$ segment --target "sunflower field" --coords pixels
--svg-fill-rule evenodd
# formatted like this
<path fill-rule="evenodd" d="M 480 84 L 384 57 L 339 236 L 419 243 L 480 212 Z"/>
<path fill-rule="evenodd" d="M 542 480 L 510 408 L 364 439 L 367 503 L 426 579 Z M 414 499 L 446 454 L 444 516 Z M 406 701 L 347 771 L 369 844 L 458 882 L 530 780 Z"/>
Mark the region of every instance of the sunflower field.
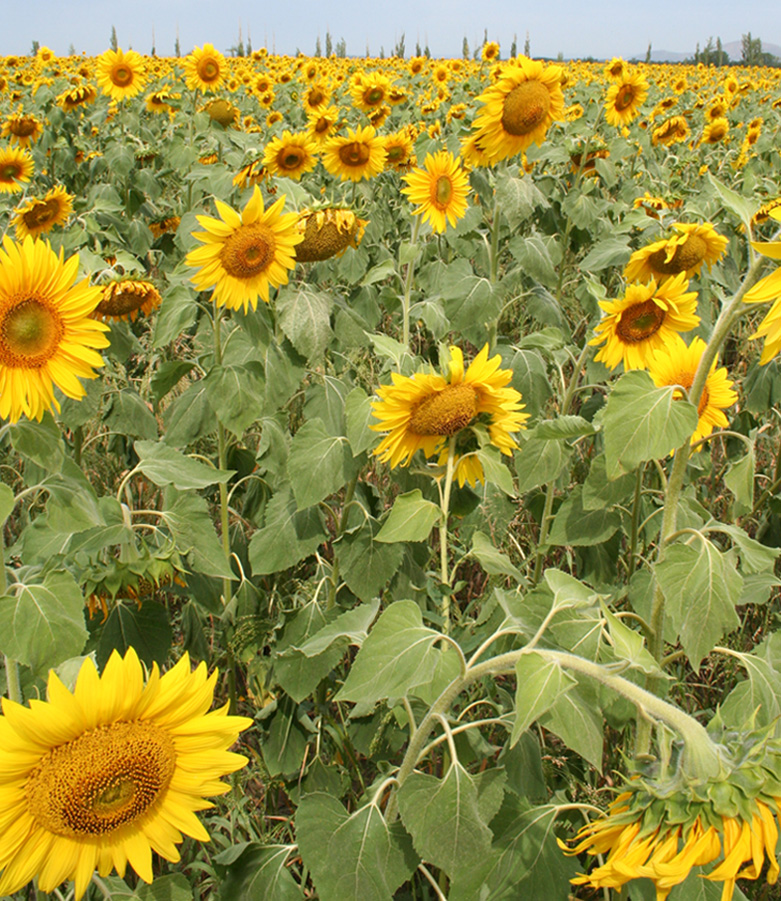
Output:
<path fill-rule="evenodd" d="M 781 577 L 781 69 L 507 60 L 491 41 L 477 59 L 290 57 L 258 52 L 228 59 L 208 43 L 182 58 L 149 57 L 117 48 L 93 57 L 0 57 L 0 509 L 4 555 L 0 588 L 0 832 L 0 897 L 131 901 L 496 901 L 776 899 L 781 801 Z"/>

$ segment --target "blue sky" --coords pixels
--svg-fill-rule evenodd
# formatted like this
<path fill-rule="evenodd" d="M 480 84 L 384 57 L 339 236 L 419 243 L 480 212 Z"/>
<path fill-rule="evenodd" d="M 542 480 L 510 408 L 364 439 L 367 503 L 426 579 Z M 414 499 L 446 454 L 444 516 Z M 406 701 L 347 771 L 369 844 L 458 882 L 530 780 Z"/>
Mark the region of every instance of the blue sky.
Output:
<path fill-rule="evenodd" d="M 314 52 L 316 39 L 329 31 L 335 40 L 345 38 L 348 54 L 378 53 L 383 45 L 387 54 L 404 32 L 408 56 L 418 42 L 429 45 L 433 56 L 460 56 L 464 35 L 473 49 L 487 27 L 489 38 L 501 42 L 505 56 L 516 33 L 521 51 L 528 31 L 532 56 L 593 56 L 599 58 L 644 54 L 650 40 L 654 50 L 692 52 L 697 42 L 704 46 L 709 36 L 720 36 L 725 43 L 738 40 L 749 31 L 767 43 L 781 44 L 781 23 L 778 0 L 714 0 L 684 3 L 679 0 L 655 0 L 652 4 L 623 0 L 552 0 L 530 4 L 513 0 L 426 0 L 343 0 L 339 3 L 311 0 L 139 0 L 97 2 L 90 0 L 1 0 L 3 25 L 0 35 L 0 55 L 27 53 L 34 39 L 64 55 L 72 44 L 78 53 L 97 54 L 108 48 L 112 24 L 116 27 L 120 47 L 146 53 L 152 49 L 153 31 L 158 55 L 172 54 L 178 27 L 182 54 L 208 41 L 223 51 L 236 44 L 240 22 L 245 42 L 248 28 L 255 48 L 264 44 L 280 53 Z"/>

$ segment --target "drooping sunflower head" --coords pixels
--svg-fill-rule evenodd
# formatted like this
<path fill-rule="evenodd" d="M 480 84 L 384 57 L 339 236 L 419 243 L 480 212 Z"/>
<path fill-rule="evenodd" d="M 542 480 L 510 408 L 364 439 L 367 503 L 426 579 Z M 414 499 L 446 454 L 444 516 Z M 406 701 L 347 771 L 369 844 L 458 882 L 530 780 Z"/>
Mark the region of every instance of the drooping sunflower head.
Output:
<path fill-rule="evenodd" d="M 239 109 L 227 100 L 223 98 L 214 98 L 204 105 L 200 110 L 206 112 L 212 122 L 216 122 L 224 128 L 232 127 L 237 128 L 241 114 Z"/>
<path fill-rule="evenodd" d="M 484 62 L 494 62 L 499 58 L 500 46 L 498 42 L 492 41 L 486 41 L 481 48 L 481 60 Z"/>
<path fill-rule="evenodd" d="M 227 65 L 224 57 L 212 44 L 208 43 L 201 48 L 196 46 L 183 62 L 186 84 L 189 89 L 205 92 L 215 91 L 221 87 L 227 75 Z"/>
<path fill-rule="evenodd" d="M 126 320 L 135 320 L 140 312 L 146 316 L 161 305 L 161 296 L 158 290 L 151 282 L 133 279 L 121 279 L 102 286 L 103 296 L 95 310 L 95 314 L 115 321 Z"/>
<path fill-rule="evenodd" d="M 502 69 L 501 77 L 477 98 L 484 104 L 473 124 L 480 145 L 494 163 L 524 151 L 533 143 L 541 144 L 552 122 L 563 118 L 564 102 L 561 86 L 561 68 L 555 65 L 547 66 L 524 57 L 519 57 Z"/>
<path fill-rule="evenodd" d="M 672 116 L 663 121 L 658 127 L 654 128 L 652 135 L 652 143 L 655 147 L 659 144 L 666 146 L 670 146 L 676 143 L 681 143 L 687 140 L 690 134 L 690 128 L 686 119 L 684 116 Z"/>
<path fill-rule="evenodd" d="M 31 154 L 26 150 L 10 146 L 0 149 L 0 193 L 15 193 L 23 190 L 24 184 L 29 182 L 34 170 L 34 164 Z"/>
<path fill-rule="evenodd" d="M 181 220 L 179 216 L 168 216 L 148 222 L 148 226 L 153 235 L 156 239 L 161 237 L 165 234 L 174 234 L 179 227 Z"/>
<path fill-rule="evenodd" d="M 94 102 L 97 98 L 97 90 L 92 84 L 83 84 L 67 90 L 57 96 L 57 103 L 59 107 L 65 111 L 71 111 Z"/>
<path fill-rule="evenodd" d="M 273 176 L 286 177 L 298 180 L 305 174 L 313 170 L 317 164 L 317 145 L 308 132 L 295 133 L 285 130 L 281 137 L 274 138 L 265 148 L 263 163 L 269 174 Z"/>
<path fill-rule="evenodd" d="M 22 799 L 0 813 L 6 838 L 0 853 L 0 892 L 11 895 L 37 875 L 39 888 L 50 893 L 66 879 L 74 879 L 76 901 L 82 897 L 96 868 L 105 878 L 115 867 L 123 877 L 128 863 L 148 884 L 153 880 L 152 849 L 170 861 L 178 861 L 183 833 L 205 842 L 210 838 L 194 812 L 211 806 L 204 796 L 222 794 L 230 789 L 220 778 L 246 765 L 246 757 L 227 751 L 252 720 L 227 715 L 227 706 L 210 712 L 217 673 L 208 676 L 203 663 L 191 673 L 188 655 L 161 677 L 155 663 L 147 682 L 137 654 L 131 649 L 122 658 L 115 650 L 100 676 L 90 658 L 85 659 L 71 693 L 51 670 L 48 681 L 48 701 L 35 701 L 28 707 L 3 699 L 3 716 L 0 720 L 0 784 L 4 798 Z"/>
<path fill-rule="evenodd" d="M 348 247 L 358 248 L 368 221 L 361 219 L 348 209 L 328 208 L 315 211 L 305 210 L 298 215 L 298 230 L 303 236 L 303 240 L 294 248 L 297 262 L 310 262 L 319 261 L 342 255 Z"/>
<path fill-rule="evenodd" d="M 616 127 L 626 126 L 640 114 L 640 108 L 648 93 L 649 87 L 647 80 L 640 73 L 626 71 L 620 79 L 608 89 L 605 101 L 605 118 L 608 123 Z"/>
<path fill-rule="evenodd" d="M 677 234 L 653 243 L 633 253 L 623 275 L 627 281 L 648 281 L 652 279 L 661 282 L 680 273 L 688 279 L 698 274 L 704 263 L 710 268 L 723 254 L 728 244 L 728 238 L 718 234 L 710 223 L 692 224 L 676 223 L 672 226 Z"/>
<path fill-rule="evenodd" d="M 47 409 L 60 407 L 53 393 L 55 385 L 68 397 L 80 399 L 85 393 L 79 379 L 96 378 L 95 370 L 105 363 L 96 349 L 109 346 L 105 334 L 109 327 L 92 319 L 91 315 L 100 299 L 101 290 L 84 281 L 74 285 L 79 263 L 77 254 L 66 261 L 52 251 L 46 242 L 27 236 L 22 244 L 5 237 L 0 255 L 0 417 L 16 422 L 21 416 L 40 420 Z"/>
<path fill-rule="evenodd" d="M 15 211 L 12 221 L 15 226 L 17 238 L 21 240 L 29 235 L 35 238 L 48 232 L 53 228 L 66 222 L 72 210 L 73 195 L 68 194 L 63 187 L 57 186 L 49 191 L 41 198 L 30 198 L 19 208 Z"/>
<path fill-rule="evenodd" d="M 328 173 L 339 176 L 343 180 L 358 181 L 374 177 L 383 171 L 387 155 L 382 137 L 378 136 L 373 126 L 366 126 L 355 129 L 349 128 L 347 135 L 336 136 L 328 140 L 324 146 L 322 162 Z"/>
<path fill-rule="evenodd" d="M 170 101 L 174 99 L 178 99 L 179 94 L 173 94 L 166 89 L 161 89 L 150 93 L 146 98 L 145 102 L 145 106 L 148 111 L 155 114 L 161 114 L 166 113 L 170 115 L 174 114 L 175 110 Z"/>
<path fill-rule="evenodd" d="M 33 115 L 11 114 L 5 120 L 2 127 L 2 137 L 7 137 L 11 144 L 15 143 L 22 147 L 27 147 L 36 142 L 43 132 L 43 123 Z"/>
<path fill-rule="evenodd" d="M 596 335 L 589 343 L 593 345 L 604 344 L 594 358 L 613 370 L 622 362 L 626 370 L 647 368 L 654 353 L 671 340 L 676 333 L 689 331 L 700 323 L 700 317 L 696 314 L 697 292 L 688 292 L 688 279 L 681 273 L 659 285 L 653 280 L 645 284 L 637 283 L 628 285 L 624 297 L 613 301 L 599 301 L 605 315 L 595 329 Z"/>
<path fill-rule="evenodd" d="M 400 193 L 406 194 L 412 203 L 419 207 L 412 213 L 423 216 L 423 221 L 429 222 L 434 232 L 443 234 L 448 223 L 452 226 L 465 215 L 467 207 L 466 199 L 469 191 L 468 177 L 458 160 L 448 150 L 442 150 L 433 155 L 427 154 L 423 168 L 416 168 L 402 178 L 406 185 Z"/>
<path fill-rule="evenodd" d="M 521 394 L 509 386 L 513 372 L 500 368 L 501 358 L 498 354 L 489 360 L 487 344 L 465 370 L 461 348 L 452 347 L 446 373 L 417 373 L 410 377 L 392 374 L 393 385 L 379 387 L 378 398 L 371 406 L 378 423 L 369 427 L 376 431 L 387 433 L 373 453 L 383 462 L 388 462 L 391 467 L 408 465 L 417 451 L 422 450 L 425 458 L 440 457 L 453 439 L 458 457 L 456 476 L 461 484 L 485 480 L 482 467 L 473 452 L 479 446 L 474 435 L 474 429 L 485 429 L 492 444 L 505 454 L 511 454 L 517 445 L 511 434 L 522 428 L 529 415 L 522 412 Z"/>
<path fill-rule="evenodd" d="M 187 253 L 186 264 L 198 270 L 191 278 L 199 290 L 213 290 L 212 297 L 218 306 L 225 306 L 231 309 L 256 309 L 259 296 L 268 303 L 270 286 L 275 288 L 287 283 L 289 270 L 295 267 L 295 246 L 304 239 L 297 229 L 298 216 L 294 213 L 286 214 L 282 212 L 285 200 L 284 194 L 266 210 L 259 187 L 255 186 L 251 197 L 240 214 L 219 200 L 215 201 L 221 219 L 198 215 L 198 221 L 205 231 L 192 233 L 204 245 Z"/>
<path fill-rule="evenodd" d="M 145 64 L 140 54 L 132 50 L 125 52 L 120 49 L 115 50 L 107 50 L 97 58 L 97 81 L 101 90 L 113 100 L 118 101 L 135 96 L 141 91 L 146 83 Z"/>

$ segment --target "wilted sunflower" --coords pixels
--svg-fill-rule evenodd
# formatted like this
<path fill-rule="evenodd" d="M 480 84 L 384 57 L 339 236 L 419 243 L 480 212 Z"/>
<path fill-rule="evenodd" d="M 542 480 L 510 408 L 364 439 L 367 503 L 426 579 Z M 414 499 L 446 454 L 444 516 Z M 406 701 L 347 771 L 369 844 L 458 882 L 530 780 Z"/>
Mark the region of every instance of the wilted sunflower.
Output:
<path fill-rule="evenodd" d="M 625 72 L 620 81 L 610 86 L 605 99 L 605 118 L 608 124 L 618 127 L 626 126 L 634 120 L 640 113 L 640 107 L 647 96 L 649 87 L 647 80 L 638 72 Z"/>
<path fill-rule="evenodd" d="M 95 314 L 117 321 L 129 319 L 134 322 L 140 312 L 147 315 L 161 305 L 161 297 L 156 287 L 148 281 L 132 279 L 121 279 L 102 286 L 103 297 L 95 310 Z"/>
<path fill-rule="evenodd" d="M 107 50 L 97 58 L 97 65 L 96 74 L 98 85 L 104 93 L 113 100 L 118 101 L 135 96 L 142 90 L 146 82 L 145 67 L 144 61 L 140 54 L 132 50 L 125 52 L 120 49 L 114 50 Z"/>
<path fill-rule="evenodd" d="M 554 121 L 563 117 L 564 101 L 561 86 L 561 67 L 553 65 L 547 66 L 524 57 L 520 57 L 505 66 L 498 81 L 487 88 L 477 99 L 484 104 L 473 124 L 478 143 L 493 163 L 524 152 L 532 143 L 540 144 L 544 139 L 548 129 Z"/>
<path fill-rule="evenodd" d="M 298 231 L 304 236 L 303 241 L 295 247 L 295 257 L 298 262 L 308 262 L 319 261 L 342 255 L 349 246 L 357 249 L 368 221 L 358 218 L 351 210 L 329 208 L 315 211 L 305 210 L 298 214 Z"/>
<path fill-rule="evenodd" d="M 508 456 L 518 446 L 510 434 L 522 428 L 528 414 L 522 413 L 521 394 L 509 386 L 513 372 L 499 368 L 502 359 L 498 354 L 489 360 L 487 343 L 465 371 L 462 351 L 453 345 L 447 374 L 417 373 L 410 377 L 392 373 L 393 384 L 380 387 L 377 392 L 379 400 L 373 402 L 373 415 L 380 422 L 370 426 L 371 430 L 388 433 L 373 452 L 383 462 L 388 462 L 391 467 L 408 466 L 417 451 L 421 449 L 426 457 L 440 456 L 453 436 L 460 436 L 457 442 L 458 460 L 455 472 L 460 484 L 484 480 L 483 468 L 469 446 L 472 442 L 474 428 L 486 428 L 491 443 Z"/>
<path fill-rule="evenodd" d="M 413 215 L 421 215 L 424 221 L 429 222 L 434 232 L 443 234 L 448 223 L 452 226 L 466 214 L 469 189 L 468 177 L 458 161 L 448 150 L 442 150 L 433 155 L 427 154 L 423 168 L 416 168 L 402 178 L 407 186 L 401 190 L 417 208 L 413 211 Z"/>
<path fill-rule="evenodd" d="M 675 223 L 672 227 L 678 234 L 666 239 L 662 239 L 636 251 L 632 254 L 624 272 L 625 279 L 630 282 L 655 280 L 661 282 L 674 275 L 683 273 L 687 279 L 698 274 L 703 264 L 707 264 L 709 268 L 722 256 L 728 244 L 728 238 L 719 235 L 710 223 L 694 224 Z"/>
<path fill-rule="evenodd" d="M 628 284 L 624 298 L 608 301 L 600 301 L 599 305 L 606 314 L 595 329 L 596 335 L 589 343 L 593 345 L 605 344 L 595 356 L 595 360 L 604 362 L 607 367 L 614 370 L 622 361 L 626 370 L 647 368 L 654 353 L 671 340 L 676 333 L 689 331 L 700 323 L 700 317 L 696 314 L 697 292 L 687 292 L 688 281 L 682 273 L 660 285 L 652 280 L 647 284 Z"/>
<path fill-rule="evenodd" d="M 214 98 L 204 105 L 200 111 L 206 112 L 212 122 L 216 122 L 224 128 L 232 127 L 237 128 L 241 114 L 239 109 L 224 98 Z"/>
<path fill-rule="evenodd" d="M 688 347 L 682 338 L 677 334 L 653 355 L 648 365 L 649 373 L 657 387 L 679 385 L 688 391 L 691 387 L 706 344 L 700 337 L 694 337 Z M 715 427 L 727 428 L 729 423 L 723 410 L 733 405 L 737 399 L 737 394 L 732 389 L 733 382 L 729 380 L 726 368 L 717 368 L 715 359 L 709 371 L 703 391 L 697 403 L 698 417 L 697 427 L 691 438 L 692 444 L 709 435 Z M 694 404 L 696 399 L 690 398 Z"/>
<path fill-rule="evenodd" d="M 168 233 L 174 234 L 179 227 L 181 220 L 179 216 L 171 216 L 149 222 L 148 226 L 154 237 L 157 239 Z"/>
<path fill-rule="evenodd" d="M 96 378 L 94 368 L 104 366 L 104 361 L 95 349 L 109 346 L 104 334 L 109 328 L 89 317 L 100 300 L 101 288 L 90 286 L 86 280 L 74 285 L 79 265 L 78 254 L 64 261 L 62 251 L 58 257 L 43 240 L 36 241 L 28 236 L 22 244 L 5 237 L 0 255 L 0 417 L 16 422 L 21 416 L 40 420 L 46 410 L 53 406 L 59 410 L 53 391 L 54 384 L 68 397 L 79 399 L 85 392 L 78 378 Z"/>
<path fill-rule="evenodd" d="M 276 137 L 266 145 L 262 162 L 271 176 L 287 177 L 298 181 L 304 174 L 313 170 L 317 164 L 317 148 L 316 144 L 309 134 L 305 132 L 295 134 L 285 129 L 281 137 Z"/>
<path fill-rule="evenodd" d="M 337 136 L 328 140 L 324 145 L 322 162 L 328 172 L 345 180 L 358 181 L 371 178 L 381 173 L 385 167 L 386 153 L 383 140 L 372 126 L 359 127 L 355 129 L 349 128 L 347 135 Z"/>
<path fill-rule="evenodd" d="M 204 245 L 188 252 L 185 263 L 199 270 L 190 278 L 201 291 L 213 289 L 212 297 L 218 306 L 225 306 L 231 309 L 256 309 L 259 297 L 269 302 L 269 285 L 277 287 L 288 282 L 288 271 L 295 267 L 295 247 L 304 237 L 297 232 L 298 217 L 295 213 L 283 214 L 284 195 L 265 211 L 260 187 L 255 186 L 252 196 L 240 214 L 219 200 L 215 200 L 220 219 L 204 216 L 196 216 L 198 221 L 205 231 L 192 233 Z"/>
<path fill-rule="evenodd" d="M 15 193 L 23 190 L 23 184 L 29 182 L 34 170 L 34 165 L 32 157 L 28 151 L 10 146 L 5 148 L 0 148 L 0 193 Z"/>
<path fill-rule="evenodd" d="M 29 707 L 3 699 L 0 723 L 0 786 L 3 794 L 0 815 L 4 838 L 0 852 L 0 894 L 16 892 L 37 875 L 39 890 L 51 892 L 66 879 L 74 879 L 76 901 L 84 895 L 95 869 L 105 878 L 114 868 L 122 878 L 128 863 L 146 883 L 153 881 L 152 850 L 169 861 L 178 862 L 183 833 L 203 842 L 210 838 L 194 812 L 212 807 L 204 796 L 224 794 L 230 787 L 220 778 L 246 765 L 247 758 L 227 750 L 253 721 L 247 718 L 227 715 L 227 705 L 210 712 L 217 672 L 208 677 L 204 662 L 191 673 L 188 654 L 161 676 L 155 663 L 147 682 L 136 653 L 131 648 L 122 658 L 115 650 L 100 677 L 90 657 L 83 662 L 72 693 L 51 670 L 48 679 L 48 701 L 32 700 Z"/>
<path fill-rule="evenodd" d="M 660 144 L 667 146 L 686 141 L 690 134 L 690 128 L 686 120 L 683 116 L 672 116 L 665 120 L 657 127 L 652 131 L 652 144 L 656 146 Z"/>
<path fill-rule="evenodd" d="M 68 194 L 63 187 L 57 186 L 45 194 L 42 198 L 30 198 L 19 208 L 15 212 L 12 219 L 16 232 L 17 237 L 20 241 L 29 235 L 35 238 L 66 222 L 72 210 L 73 195 Z"/>
<path fill-rule="evenodd" d="M 500 52 L 500 44 L 494 41 L 487 41 L 482 46 L 480 54 L 482 62 L 493 62 L 498 59 Z"/>
<path fill-rule="evenodd" d="M 71 88 L 58 95 L 57 100 L 57 105 L 65 111 L 71 111 L 94 102 L 97 98 L 97 90 L 92 84 L 86 84 Z"/>
<path fill-rule="evenodd" d="M 212 44 L 208 43 L 201 48 L 196 46 L 183 62 L 186 84 L 189 89 L 205 92 L 217 90 L 222 84 L 227 74 L 227 65 L 224 57 Z"/>
<path fill-rule="evenodd" d="M 22 147 L 26 147 L 38 140 L 43 132 L 43 123 L 33 115 L 11 114 L 6 119 L 2 127 L 1 137 L 8 137 L 11 144 L 15 143 Z"/>

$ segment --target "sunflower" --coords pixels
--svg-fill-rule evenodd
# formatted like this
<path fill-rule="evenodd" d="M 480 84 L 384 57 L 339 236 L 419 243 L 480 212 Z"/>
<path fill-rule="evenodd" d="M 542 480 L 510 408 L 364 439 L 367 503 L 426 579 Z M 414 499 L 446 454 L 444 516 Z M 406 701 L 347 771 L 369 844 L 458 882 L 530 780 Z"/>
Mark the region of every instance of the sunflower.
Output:
<path fill-rule="evenodd" d="M 604 73 L 606 78 L 613 81 L 620 82 L 624 79 L 628 68 L 627 64 L 622 58 L 613 58 L 605 68 Z"/>
<path fill-rule="evenodd" d="M 330 174 L 337 175 L 343 180 L 358 181 L 371 178 L 382 172 L 386 162 L 386 153 L 383 140 L 371 125 L 355 129 L 349 128 L 347 135 L 339 136 L 330 139 L 325 143 L 323 151 L 323 165 Z"/>
<path fill-rule="evenodd" d="M 319 261 L 342 255 L 348 247 L 358 248 L 368 221 L 359 218 L 349 209 L 328 208 L 316 211 L 305 210 L 298 214 L 298 231 L 304 236 L 302 242 L 295 247 L 295 257 L 298 262 L 306 262 Z"/>
<path fill-rule="evenodd" d="M 589 343 L 593 345 L 605 344 L 596 355 L 595 360 L 604 362 L 611 370 L 623 362 L 625 370 L 646 368 L 654 353 L 672 340 L 675 333 L 688 331 L 700 324 L 700 317 L 696 314 L 697 292 L 687 292 L 688 280 L 681 273 L 659 285 L 653 279 L 647 284 L 628 284 L 625 297 L 610 301 L 600 301 L 599 305 L 606 314 L 595 329 L 596 335 Z"/>
<path fill-rule="evenodd" d="M 252 162 L 245 166 L 233 177 L 232 182 L 235 187 L 243 188 L 246 187 L 253 187 L 261 182 L 268 174 L 267 170 L 263 167 L 260 159 Z"/>
<path fill-rule="evenodd" d="M 661 144 L 667 146 L 686 141 L 690 133 L 690 129 L 686 119 L 682 116 L 672 116 L 665 120 L 657 127 L 652 131 L 652 141 L 653 147 Z"/>
<path fill-rule="evenodd" d="M 95 309 L 95 314 L 117 321 L 129 319 L 134 322 L 140 312 L 147 315 L 161 305 L 161 297 L 156 287 L 148 281 L 129 279 L 125 279 L 112 282 L 102 287 L 103 297 Z"/>
<path fill-rule="evenodd" d="M 661 349 L 657 350 L 648 365 L 649 373 L 657 387 L 678 385 L 689 392 L 706 345 L 701 338 L 695 337 L 688 346 L 677 333 Z M 728 420 L 723 410 L 733 405 L 737 399 L 737 394 L 732 389 L 733 382 L 729 380 L 726 368 L 717 368 L 715 359 L 707 376 L 705 386 L 697 403 L 699 417 L 696 429 L 691 438 L 692 444 L 709 435 L 715 427 L 728 428 Z"/>
<path fill-rule="evenodd" d="M 383 462 L 388 462 L 391 467 L 408 465 L 417 451 L 421 449 L 426 457 L 441 456 L 451 438 L 456 436 L 459 453 L 455 474 L 462 486 L 466 480 L 473 484 L 484 481 L 483 467 L 472 452 L 475 428 L 487 429 L 489 441 L 507 456 L 518 446 L 510 434 L 521 429 L 529 415 L 521 412 L 524 407 L 520 393 L 508 386 L 513 372 L 499 368 L 502 359 L 498 354 L 489 360 L 487 343 L 465 371 L 462 351 L 457 347 L 450 347 L 451 356 L 447 374 L 418 373 L 410 377 L 392 374 L 393 384 L 380 387 L 377 392 L 378 399 L 372 403 L 373 415 L 379 422 L 370 426 L 372 430 L 387 433 L 373 453 Z"/>
<path fill-rule="evenodd" d="M 721 117 L 710 120 L 705 126 L 699 144 L 717 144 L 723 142 L 727 137 L 729 133 L 729 121 L 725 118 Z"/>
<path fill-rule="evenodd" d="M 221 219 L 197 215 L 198 222 L 206 231 L 192 233 L 204 245 L 189 252 L 184 262 L 198 270 L 191 279 L 200 291 L 213 289 L 212 297 L 218 306 L 225 306 L 231 309 L 256 309 L 259 297 L 269 302 L 269 285 L 277 287 L 288 282 L 288 271 L 295 266 L 295 246 L 304 239 L 297 231 L 298 216 L 294 213 L 283 214 L 284 195 L 265 211 L 260 188 L 255 185 L 252 196 L 240 214 L 219 200 L 215 200 Z"/>
<path fill-rule="evenodd" d="M 216 122 L 224 128 L 233 127 L 237 129 L 241 114 L 239 109 L 228 101 L 223 98 L 214 98 L 204 105 L 199 111 L 206 112 L 212 122 Z"/>
<path fill-rule="evenodd" d="M 34 170 L 34 165 L 32 157 L 28 151 L 9 146 L 0 150 L 0 193 L 15 193 L 23 190 L 23 184 L 29 182 Z"/>
<path fill-rule="evenodd" d="M 415 163 L 414 152 L 414 138 L 408 130 L 404 129 L 397 132 L 384 136 L 383 140 L 386 152 L 386 168 L 404 172 Z"/>
<path fill-rule="evenodd" d="M 620 127 L 628 125 L 639 115 L 641 105 L 647 97 L 649 86 L 647 81 L 640 73 L 632 72 L 625 72 L 620 81 L 610 86 L 605 99 L 605 119 L 611 126 Z"/>
<path fill-rule="evenodd" d="M 147 111 L 156 114 L 168 113 L 170 115 L 174 114 L 175 110 L 169 101 L 180 98 L 180 94 L 176 93 L 171 93 L 165 89 L 161 89 L 151 93 L 146 97 L 145 104 Z"/>
<path fill-rule="evenodd" d="M 153 882 L 152 850 L 172 862 L 181 859 L 177 847 L 185 835 L 207 842 L 210 837 L 194 813 L 212 806 L 203 796 L 227 793 L 229 786 L 220 778 L 246 765 L 247 758 L 227 750 L 252 720 L 227 714 L 227 705 L 210 712 L 217 673 L 208 676 L 203 662 L 191 673 L 187 654 L 162 677 L 155 663 L 147 682 L 135 651 L 131 648 L 122 658 L 115 650 L 100 677 L 90 657 L 83 662 L 72 693 L 51 670 L 48 679 L 48 701 L 32 700 L 29 707 L 3 699 L 0 726 L 0 780 L 3 802 L 0 811 L 4 840 L 0 854 L 0 894 L 15 893 L 37 875 L 39 889 L 50 893 L 65 879 L 74 879 L 76 901 L 83 896 L 96 869 L 105 877 L 115 868 L 122 878 L 128 863 L 145 882 Z"/>
<path fill-rule="evenodd" d="M 498 59 L 500 51 L 500 44 L 494 41 L 486 41 L 481 48 L 481 60 L 484 62 L 493 62 Z"/>
<path fill-rule="evenodd" d="M 728 238 L 719 235 L 710 223 L 694 224 L 675 223 L 672 227 L 678 234 L 655 242 L 633 253 L 624 271 L 624 278 L 629 282 L 654 280 L 661 282 L 674 275 L 683 273 L 687 279 L 698 274 L 704 263 L 710 268 L 723 254 L 728 244 Z"/>
<path fill-rule="evenodd" d="M 310 85 L 303 93 L 302 102 L 306 115 L 310 117 L 319 115 L 320 111 L 328 107 L 331 96 L 331 89 L 321 80 Z"/>
<path fill-rule="evenodd" d="M 95 378 L 94 368 L 105 364 L 95 349 L 109 346 L 104 333 L 108 327 L 89 318 L 100 299 L 100 288 L 89 286 L 86 280 L 74 285 L 79 263 L 77 254 L 64 261 L 62 252 L 57 256 L 46 243 L 27 236 L 22 244 L 5 237 L 0 255 L 0 417 L 16 422 L 21 416 L 40 420 L 47 408 L 60 408 L 53 392 L 54 384 L 68 397 L 79 399 L 85 392 L 78 378 Z"/>
<path fill-rule="evenodd" d="M 142 90 L 146 82 L 145 68 L 143 58 L 135 51 L 131 50 L 124 52 L 120 49 L 106 51 L 97 58 L 97 68 L 96 75 L 98 84 L 102 91 L 113 100 L 118 101 L 135 96 Z"/>
<path fill-rule="evenodd" d="M 8 137 L 11 144 L 15 143 L 22 147 L 27 147 L 36 142 L 43 132 L 43 123 L 33 115 L 11 114 L 6 119 L 2 127 L 1 137 Z"/>
<path fill-rule="evenodd" d="M 459 160 L 446 150 L 442 150 L 433 155 L 427 154 L 423 168 L 417 168 L 403 177 L 406 187 L 401 190 L 417 208 L 413 211 L 413 215 L 422 215 L 423 221 L 430 222 L 433 232 L 443 233 L 448 223 L 452 226 L 465 215 L 467 208 L 466 198 L 469 192 L 468 176 L 461 166 Z"/>
<path fill-rule="evenodd" d="M 186 84 L 189 89 L 205 92 L 217 90 L 222 84 L 226 76 L 227 66 L 224 56 L 211 44 L 207 43 L 201 48 L 196 46 L 183 62 Z"/>
<path fill-rule="evenodd" d="M 179 216 L 170 216 L 148 222 L 148 226 L 154 237 L 157 239 L 168 233 L 174 234 L 179 227 L 181 220 Z"/>
<path fill-rule="evenodd" d="M 544 139 L 548 129 L 554 121 L 563 117 L 564 103 L 561 87 L 561 66 L 547 65 L 519 56 L 512 64 L 505 67 L 498 81 L 487 88 L 477 99 L 484 104 L 473 124 L 477 140 L 493 163 L 524 152 L 532 143 L 540 144 Z"/>
<path fill-rule="evenodd" d="M 21 240 L 29 235 L 35 238 L 66 222 L 72 210 L 73 195 L 68 194 L 63 187 L 57 186 L 49 191 L 41 198 L 30 198 L 19 208 L 15 212 L 11 222 L 15 225 L 17 238 Z"/>
<path fill-rule="evenodd" d="M 295 133 L 285 130 L 281 137 L 276 137 L 266 145 L 262 162 L 271 176 L 287 177 L 298 181 L 304 174 L 313 170 L 317 164 L 317 145 L 308 133 Z"/>
<path fill-rule="evenodd" d="M 351 100 L 354 107 L 364 112 L 369 113 L 383 106 L 391 87 L 391 80 L 380 72 L 372 72 L 362 75 L 360 81 L 354 81 L 350 89 Z"/>

